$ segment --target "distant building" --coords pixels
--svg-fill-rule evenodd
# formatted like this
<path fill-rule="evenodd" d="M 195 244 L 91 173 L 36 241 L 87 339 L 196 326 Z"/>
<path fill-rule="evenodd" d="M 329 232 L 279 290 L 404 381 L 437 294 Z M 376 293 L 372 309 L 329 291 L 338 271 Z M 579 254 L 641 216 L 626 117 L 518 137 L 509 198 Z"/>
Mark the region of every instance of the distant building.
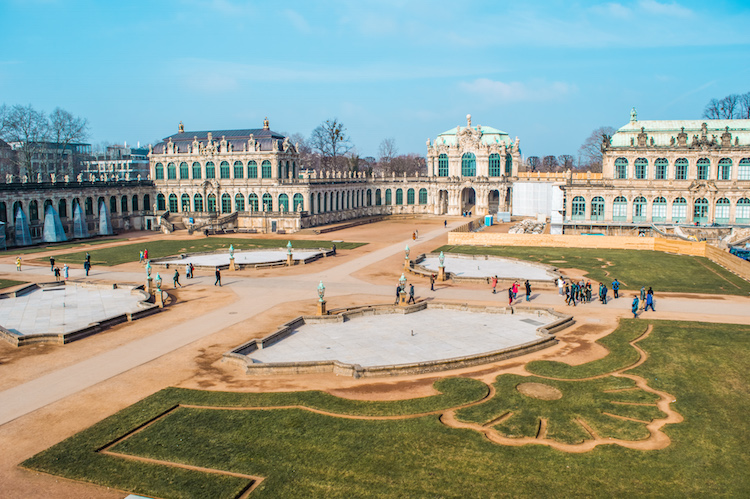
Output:
<path fill-rule="evenodd" d="M 111 180 L 135 180 L 139 178 L 146 180 L 150 174 L 148 155 L 148 148 L 134 147 L 129 147 L 125 144 L 108 146 L 104 152 L 92 155 L 91 158 L 83 162 L 83 172 L 85 176 L 94 175 L 99 179 L 104 178 Z"/>
<path fill-rule="evenodd" d="M 10 142 L 9 144 L 14 151 L 13 162 L 16 166 L 14 171 L 2 172 L 22 176 L 26 175 L 30 179 L 41 175 L 46 179 L 52 174 L 59 176 L 69 175 L 74 176 L 82 171 L 82 162 L 91 156 L 91 144 L 83 143 L 76 143 L 62 144 L 54 142 L 41 141 L 27 144 L 20 142 Z"/>

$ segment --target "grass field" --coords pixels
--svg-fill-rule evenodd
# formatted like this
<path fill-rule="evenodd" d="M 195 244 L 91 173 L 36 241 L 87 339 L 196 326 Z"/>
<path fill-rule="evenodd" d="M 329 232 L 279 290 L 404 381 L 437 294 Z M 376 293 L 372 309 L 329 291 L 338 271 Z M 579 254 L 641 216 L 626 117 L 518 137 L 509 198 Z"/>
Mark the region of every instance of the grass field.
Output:
<path fill-rule="evenodd" d="M 505 428 L 506 432 L 528 432 L 522 422 L 543 416 L 561 417 L 557 439 L 576 441 L 575 428 L 564 424 L 565 418 L 613 408 L 601 403 L 601 390 L 626 387 L 629 380 L 606 378 L 573 384 L 572 380 L 632 364 L 634 349 L 627 343 L 653 323 L 653 333 L 638 343 L 650 356 L 645 363 L 628 372 L 646 378 L 650 387 L 670 393 L 677 399 L 671 405 L 685 420 L 664 428 L 672 443 L 658 451 L 631 450 L 617 445 L 604 445 L 584 453 L 566 453 L 542 445 L 505 446 L 492 443 L 476 431 L 450 428 L 435 414 L 423 414 L 480 400 L 488 394 L 485 384 L 466 378 L 447 378 L 436 383 L 442 395 L 404 401 L 370 403 L 340 399 L 318 392 L 252 394 L 165 389 L 24 462 L 24 467 L 146 495 L 164 497 L 234 497 L 249 484 L 246 478 L 190 470 L 169 465 L 179 463 L 265 478 L 250 497 L 380 497 L 615 496 L 744 497 L 750 489 L 750 426 L 745 423 L 750 409 L 750 355 L 750 326 L 643 320 L 623 320 L 620 328 L 603 344 L 611 351 L 610 358 L 573 368 L 564 364 L 537 362 L 528 367 L 535 373 L 570 379 L 555 382 L 570 400 L 557 407 L 531 398 L 504 400 L 517 383 L 530 379 L 506 374 L 496 379 L 500 403 L 526 404 L 526 412 L 517 428 Z M 483 421 L 498 409 L 494 398 L 459 412 L 462 418 Z M 141 462 L 97 451 L 171 409 L 163 418 L 113 445 L 108 452 L 161 460 L 163 464 Z M 650 394 L 626 391 L 616 396 L 630 402 L 651 403 Z M 416 414 L 406 419 L 351 419 L 335 415 L 387 416 Z M 641 438 L 634 426 L 620 425 L 617 435 Z M 649 406 L 630 414 L 642 419 L 659 416 Z M 328 411 L 334 415 L 310 412 L 302 406 Z M 257 407 L 253 410 L 229 410 L 240 407 Z"/>
<path fill-rule="evenodd" d="M 35 253 L 71 248 L 84 248 L 112 242 L 125 240 L 125 237 L 113 237 L 111 238 L 99 238 L 95 239 L 69 242 L 63 243 L 45 244 L 28 248 L 13 248 L 6 252 L 16 255 L 34 254 Z"/>
<path fill-rule="evenodd" d="M 677 255 L 654 251 L 638 250 L 528 247 L 471 246 L 443 246 L 433 251 L 437 252 L 501 256 L 539 262 L 563 269 L 572 268 L 583 270 L 591 280 L 610 284 L 615 277 L 621 282 L 621 289 L 638 290 L 643 286 L 653 286 L 655 292 L 676 292 L 726 294 L 747 296 L 750 292 L 750 283 L 703 257 Z"/>
<path fill-rule="evenodd" d="M 25 281 L 19 281 L 7 279 L 0 279 L 0 289 L 2 289 L 6 288 L 25 283 Z"/>
<path fill-rule="evenodd" d="M 151 241 L 146 244 L 142 243 L 125 245 L 99 249 L 89 249 L 92 265 L 98 265 L 111 266 L 129 262 L 138 262 L 139 252 L 147 248 L 149 252 L 149 258 L 160 258 L 185 253 L 214 251 L 224 249 L 228 250 L 230 245 L 233 245 L 235 250 L 274 248 L 286 247 L 287 240 L 230 238 L 220 237 L 205 238 L 185 240 L 167 240 Z M 294 248 L 300 249 L 307 248 L 331 248 L 333 243 L 329 241 L 296 240 L 292 243 Z M 56 260 L 62 263 L 84 263 L 86 251 L 56 255 Z M 336 242 L 337 249 L 343 250 L 356 248 L 367 243 Z"/>

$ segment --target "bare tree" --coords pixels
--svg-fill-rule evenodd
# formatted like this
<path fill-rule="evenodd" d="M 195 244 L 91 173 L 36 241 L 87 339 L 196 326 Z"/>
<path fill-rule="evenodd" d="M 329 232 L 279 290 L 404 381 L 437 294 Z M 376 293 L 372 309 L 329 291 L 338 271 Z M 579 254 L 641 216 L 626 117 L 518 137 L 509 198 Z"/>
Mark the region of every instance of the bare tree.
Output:
<path fill-rule="evenodd" d="M 405 174 L 408 176 L 412 176 L 419 172 L 421 174 L 426 174 L 427 169 L 425 157 L 412 153 L 393 157 L 386 167 L 381 164 L 382 171 L 387 174 L 394 174 L 398 176 L 401 176 Z"/>
<path fill-rule="evenodd" d="M 336 118 L 327 120 L 313 130 L 310 140 L 310 144 L 312 148 L 320 153 L 324 162 L 324 166 L 338 169 L 339 158 L 349 152 L 353 147 L 349 138 L 346 133 L 346 127 Z"/>
<path fill-rule="evenodd" d="M 548 155 L 542 158 L 542 171 L 548 172 L 552 172 L 557 171 L 558 165 L 557 158 L 553 155 Z"/>
<path fill-rule="evenodd" d="M 750 92 L 738 96 L 737 117 L 739 119 L 750 119 Z"/>
<path fill-rule="evenodd" d="M 320 155 L 314 152 L 305 137 L 299 133 L 294 133 L 289 137 L 290 141 L 295 144 L 300 158 L 300 163 L 303 168 L 319 170 L 320 168 Z"/>
<path fill-rule="evenodd" d="M 378 151 L 379 157 L 379 162 L 388 164 L 398 153 L 398 149 L 394 138 L 385 138 L 380 144 Z"/>
<path fill-rule="evenodd" d="M 743 111 L 743 96 L 735 94 L 731 94 L 719 100 L 715 99 L 711 99 L 704 110 L 703 114 L 703 118 L 712 119 L 732 119 L 739 118 Z"/>
<path fill-rule="evenodd" d="M 578 151 L 579 155 L 579 167 L 594 172 L 600 172 L 602 165 L 602 152 L 601 145 L 604 137 L 610 137 L 616 132 L 615 128 L 608 126 L 603 126 L 594 130 L 581 146 Z"/>
<path fill-rule="evenodd" d="M 10 143 L 16 150 L 15 160 L 20 175 L 30 175 L 34 173 L 31 160 L 37 159 L 43 142 L 48 139 L 49 124 L 46 116 L 42 111 L 37 111 L 29 104 L 28 106 L 16 105 L 7 112 L 5 132 L 6 141 Z"/>
<path fill-rule="evenodd" d="M 573 169 L 575 166 L 575 158 L 573 155 L 563 154 L 557 157 L 558 162 L 561 168 L 565 170 Z"/>
<path fill-rule="evenodd" d="M 8 120 L 9 110 L 5 104 L 0 105 L 0 139 L 5 139 L 5 131 L 8 126 Z"/>
<path fill-rule="evenodd" d="M 527 171 L 532 172 L 540 171 L 539 170 L 541 165 L 541 161 L 539 157 L 535 156 L 531 156 L 526 159 L 527 169 Z"/>
<path fill-rule="evenodd" d="M 74 163 L 77 158 L 73 151 L 68 151 L 69 144 L 86 141 L 88 134 L 88 123 L 86 119 L 74 116 L 70 113 L 58 107 L 50 115 L 49 121 L 50 127 L 49 135 L 55 146 L 55 158 L 54 169 L 59 172 L 63 173 L 67 170 L 70 174 L 75 174 Z M 66 167 L 63 163 L 63 159 L 69 155 L 69 162 Z"/>

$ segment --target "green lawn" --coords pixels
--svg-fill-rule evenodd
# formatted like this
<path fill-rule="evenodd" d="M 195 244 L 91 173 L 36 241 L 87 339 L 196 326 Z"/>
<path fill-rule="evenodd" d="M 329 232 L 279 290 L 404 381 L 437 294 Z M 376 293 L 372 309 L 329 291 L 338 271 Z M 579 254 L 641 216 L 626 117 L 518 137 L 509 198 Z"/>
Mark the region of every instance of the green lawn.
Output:
<path fill-rule="evenodd" d="M 224 249 L 228 250 L 229 246 L 233 245 L 235 250 L 274 248 L 286 247 L 287 240 L 225 238 L 223 237 L 211 237 L 202 239 L 180 240 L 163 240 L 105 248 L 87 250 L 91 255 L 91 265 L 101 265 L 110 266 L 130 262 L 138 261 L 140 251 L 148 248 L 149 258 L 160 258 L 185 253 L 214 251 Z M 331 248 L 333 243 L 329 241 L 295 240 L 292 243 L 294 248 Z M 56 260 L 62 263 L 84 263 L 86 251 L 56 255 Z M 340 242 L 336 244 L 337 249 L 343 250 L 356 248 L 367 243 Z"/>
<path fill-rule="evenodd" d="M 8 252 L 14 255 L 22 255 L 71 248 L 84 248 L 117 241 L 122 241 L 126 239 L 125 237 L 116 237 L 114 238 L 105 238 L 61 243 L 47 244 L 26 248 L 11 248 Z"/>
<path fill-rule="evenodd" d="M 7 279 L 0 279 L 0 289 L 2 289 L 25 283 L 25 281 L 19 281 Z"/>
<path fill-rule="evenodd" d="M 374 403 L 344 400 L 317 392 L 247 394 L 165 389 L 24 462 L 23 467 L 151 496 L 168 497 L 235 497 L 249 483 L 246 479 L 133 461 L 95 452 L 180 403 L 204 407 L 179 407 L 150 426 L 115 445 L 110 451 L 266 478 L 250 497 L 475 497 L 522 496 L 549 497 L 586 496 L 627 497 L 648 495 L 687 497 L 725 496 L 745 497 L 750 489 L 750 426 L 746 421 L 750 408 L 750 326 L 627 319 L 606 344 L 613 359 L 590 363 L 595 367 L 579 368 L 536 362 L 529 367 L 534 373 L 556 374 L 569 380 L 542 380 L 566 393 L 559 402 L 516 397 L 514 386 L 530 379 L 504 374 L 496 379 L 497 396 L 456 414 L 466 420 L 485 421 L 508 404 L 524 404 L 517 423 L 499 429 L 507 433 L 527 434 L 527 423 L 543 416 L 558 419 L 551 438 L 573 442 L 583 437 L 567 420 L 577 413 L 593 418 L 601 434 L 642 439 L 642 424 L 609 426 L 596 417 L 597 407 L 641 420 L 661 416 L 650 406 L 611 407 L 611 400 L 652 403 L 652 395 L 638 390 L 603 394 L 603 390 L 629 387 L 631 380 L 611 377 L 579 382 L 574 379 L 631 365 L 633 349 L 627 342 L 640 334 L 650 322 L 655 330 L 638 344 L 650 355 L 645 363 L 627 372 L 644 377 L 652 388 L 668 392 L 677 399 L 671 406 L 685 418 L 683 422 L 664 427 L 672 444 L 658 451 L 638 451 L 607 444 L 585 453 L 566 453 L 539 445 L 512 447 L 494 444 L 475 431 L 451 429 L 440 422 L 439 415 L 417 415 L 482 399 L 488 391 L 484 383 L 464 378 L 448 378 L 436 384 L 442 395 L 412 400 Z M 291 407 L 262 410 L 222 410 L 209 407 L 255 407 L 280 405 L 313 407 L 340 414 L 379 416 L 418 414 L 408 419 L 372 420 L 337 417 Z"/>
<path fill-rule="evenodd" d="M 591 280 L 610 284 L 615 277 L 621 282 L 621 289 L 638 290 L 643 286 L 652 286 L 655 292 L 677 292 L 726 294 L 747 296 L 750 292 L 750 283 L 703 257 L 677 255 L 654 251 L 640 250 L 528 247 L 472 246 L 443 246 L 433 251 L 437 252 L 502 256 L 544 263 L 563 269 L 572 268 L 583 270 Z"/>

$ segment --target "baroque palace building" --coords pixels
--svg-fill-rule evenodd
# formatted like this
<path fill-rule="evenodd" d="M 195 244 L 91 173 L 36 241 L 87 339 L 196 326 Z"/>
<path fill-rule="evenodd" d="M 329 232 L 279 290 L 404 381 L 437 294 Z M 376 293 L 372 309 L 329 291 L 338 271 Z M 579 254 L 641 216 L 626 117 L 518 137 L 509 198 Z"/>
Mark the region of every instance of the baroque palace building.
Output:
<path fill-rule="evenodd" d="M 610 137 L 602 137 L 603 171 L 601 179 L 566 181 L 564 232 L 606 231 L 643 231 L 653 226 L 683 224 L 750 225 L 750 120 L 639 121 L 633 108 L 630 122 Z"/>

